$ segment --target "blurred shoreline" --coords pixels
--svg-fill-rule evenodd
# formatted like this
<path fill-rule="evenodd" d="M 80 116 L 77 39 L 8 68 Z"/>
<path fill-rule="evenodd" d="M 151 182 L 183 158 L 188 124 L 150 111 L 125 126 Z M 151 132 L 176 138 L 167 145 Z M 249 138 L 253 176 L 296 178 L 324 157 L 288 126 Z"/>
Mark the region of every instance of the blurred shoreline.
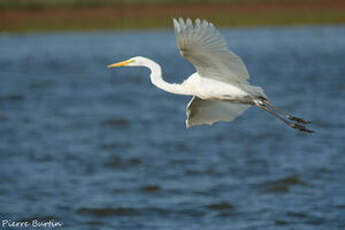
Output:
<path fill-rule="evenodd" d="M 207 19 L 219 26 L 247 26 L 280 25 L 319 24 L 341 24 L 345 23 L 345 1 L 335 0 L 269 1 L 261 1 L 248 0 L 246 1 L 236 1 L 211 3 L 207 2 L 197 3 L 193 1 L 187 4 L 177 3 L 166 1 L 163 3 L 145 3 L 138 1 L 127 4 L 114 2 L 95 5 L 83 3 L 83 5 L 73 4 L 48 5 L 32 4 L 15 4 L 6 5 L 4 1 L 0 1 L 0 32 L 21 32 L 44 31 L 71 31 L 75 30 L 79 31 L 100 30 L 129 29 L 137 29 L 160 28 L 171 27 L 171 18 L 180 16 L 194 18 L 198 17 Z"/>

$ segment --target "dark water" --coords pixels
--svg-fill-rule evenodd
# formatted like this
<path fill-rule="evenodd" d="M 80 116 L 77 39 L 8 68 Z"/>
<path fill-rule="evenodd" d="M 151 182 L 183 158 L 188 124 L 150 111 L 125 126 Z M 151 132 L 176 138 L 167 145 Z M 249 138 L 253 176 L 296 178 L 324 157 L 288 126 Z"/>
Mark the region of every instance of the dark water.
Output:
<path fill-rule="evenodd" d="M 82 230 L 89 229 L 216 229 L 311 229 L 345 229 L 345 26 L 330 27 L 305 27 L 223 30 L 224 34 L 232 49 L 242 57 L 247 65 L 254 84 L 263 86 L 266 93 L 276 105 L 312 121 L 315 134 L 307 135 L 295 131 L 256 108 L 252 108 L 234 122 L 184 129 L 185 107 L 189 98 L 165 93 L 149 84 L 148 70 L 129 68 L 107 70 L 107 64 L 138 55 L 146 56 L 161 63 L 167 81 L 180 81 L 194 72 L 192 66 L 178 55 L 172 31 L 8 35 L 3 33 L 0 38 L 0 218 L 15 221 L 62 221 L 64 229 Z"/>

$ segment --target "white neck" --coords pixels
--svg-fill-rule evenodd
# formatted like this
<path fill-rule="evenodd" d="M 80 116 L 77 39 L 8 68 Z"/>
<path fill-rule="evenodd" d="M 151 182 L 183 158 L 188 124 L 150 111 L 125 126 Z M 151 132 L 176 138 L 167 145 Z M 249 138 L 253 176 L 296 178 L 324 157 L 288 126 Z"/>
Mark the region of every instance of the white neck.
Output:
<path fill-rule="evenodd" d="M 165 91 L 173 94 L 190 95 L 192 94 L 183 86 L 184 85 L 173 83 L 169 83 L 165 81 L 162 77 L 162 73 L 160 65 L 155 62 L 151 60 L 147 59 L 145 66 L 151 70 L 151 74 L 150 77 L 152 84 L 161 89 Z"/>

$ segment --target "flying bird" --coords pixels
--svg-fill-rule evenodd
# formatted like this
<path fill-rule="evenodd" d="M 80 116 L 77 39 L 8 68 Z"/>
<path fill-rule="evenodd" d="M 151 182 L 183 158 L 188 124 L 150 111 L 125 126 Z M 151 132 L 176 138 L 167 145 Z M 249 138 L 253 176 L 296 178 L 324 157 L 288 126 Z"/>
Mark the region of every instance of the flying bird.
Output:
<path fill-rule="evenodd" d="M 160 65 L 153 61 L 147 58 L 139 56 L 131 58 L 128 60 L 108 65 L 108 68 L 124 66 L 148 67 L 151 71 L 150 79 L 153 85 L 169 93 L 193 96 L 186 109 L 187 118 L 186 121 L 186 127 L 205 124 L 212 124 L 218 121 L 231 121 L 240 115 L 251 106 L 256 106 L 264 110 L 279 119 L 292 128 L 305 132 L 314 132 L 303 125 L 311 123 L 308 121 L 291 115 L 272 105 L 270 101 L 263 91 L 261 87 L 251 85 L 249 82 L 249 75 L 245 66 L 240 57 L 228 49 L 226 42 L 222 35 L 218 32 L 213 24 L 204 20 L 196 19 L 194 24 L 190 18 L 186 20 L 181 19 L 173 19 L 174 28 L 178 47 L 180 54 L 192 63 L 197 71 L 180 84 L 166 82 L 162 77 L 162 71 Z"/>

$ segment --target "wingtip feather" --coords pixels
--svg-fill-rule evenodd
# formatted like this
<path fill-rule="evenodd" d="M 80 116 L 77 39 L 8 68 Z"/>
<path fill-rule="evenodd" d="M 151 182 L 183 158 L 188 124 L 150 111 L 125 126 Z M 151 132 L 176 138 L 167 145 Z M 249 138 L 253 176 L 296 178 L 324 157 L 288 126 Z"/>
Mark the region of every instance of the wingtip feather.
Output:
<path fill-rule="evenodd" d="M 177 19 L 173 18 L 173 20 L 174 28 L 176 32 L 180 32 L 181 30 L 178 22 Z"/>

